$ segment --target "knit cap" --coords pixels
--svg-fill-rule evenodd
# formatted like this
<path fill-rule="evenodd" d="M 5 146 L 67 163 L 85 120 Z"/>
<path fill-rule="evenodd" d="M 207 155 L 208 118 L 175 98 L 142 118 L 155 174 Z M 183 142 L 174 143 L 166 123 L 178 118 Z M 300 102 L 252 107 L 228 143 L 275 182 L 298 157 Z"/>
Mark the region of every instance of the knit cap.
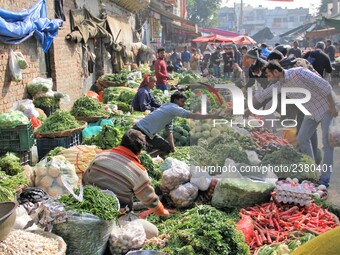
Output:
<path fill-rule="evenodd" d="M 258 49 L 255 47 L 253 47 L 253 48 L 247 51 L 246 56 L 253 59 L 257 59 L 259 56 Z"/>

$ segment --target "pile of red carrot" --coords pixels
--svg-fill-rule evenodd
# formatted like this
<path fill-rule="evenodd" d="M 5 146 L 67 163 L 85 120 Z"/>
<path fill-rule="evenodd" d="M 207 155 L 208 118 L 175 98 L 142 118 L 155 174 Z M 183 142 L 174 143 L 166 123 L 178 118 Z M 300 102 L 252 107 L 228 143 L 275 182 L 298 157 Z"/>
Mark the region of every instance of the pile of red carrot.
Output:
<path fill-rule="evenodd" d="M 254 231 L 250 239 L 248 234 L 247 242 L 250 247 L 255 249 L 265 244 L 268 244 L 280 242 L 286 239 L 291 231 L 301 230 L 305 230 L 313 232 L 322 233 L 327 231 L 337 226 L 337 224 L 332 214 L 330 214 L 326 208 L 325 210 L 313 203 L 306 207 L 302 207 L 290 205 L 285 205 L 275 204 L 274 201 L 260 205 L 258 205 L 241 210 L 240 214 L 244 217 L 251 216 Z"/>
<path fill-rule="evenodd" d="M 267 132 L 265 132 L 261 133 L 256 131 L 252 131 L 251 134 L 253 141 L 258 148 L 262 148 L 261 147 L 270 143 L 275 143 L 281 145 L 289 145 L 289 143 L 286 139 L 279 137 L 271 133 Z"/>

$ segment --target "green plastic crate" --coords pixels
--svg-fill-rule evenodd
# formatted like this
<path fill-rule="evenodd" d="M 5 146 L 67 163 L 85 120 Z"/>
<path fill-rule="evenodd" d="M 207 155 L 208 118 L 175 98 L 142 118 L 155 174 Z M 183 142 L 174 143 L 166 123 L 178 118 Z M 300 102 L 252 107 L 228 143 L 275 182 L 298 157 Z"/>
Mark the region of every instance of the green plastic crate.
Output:
<path fill-rule="evenodd" d="M 33 129 L 31 123 L 23 125 L 19 125 L 14 128 L 0 128 L 0 150 L 3 151 L 28 151 L 33 146 L 34 142 L 34 136 Z"/>

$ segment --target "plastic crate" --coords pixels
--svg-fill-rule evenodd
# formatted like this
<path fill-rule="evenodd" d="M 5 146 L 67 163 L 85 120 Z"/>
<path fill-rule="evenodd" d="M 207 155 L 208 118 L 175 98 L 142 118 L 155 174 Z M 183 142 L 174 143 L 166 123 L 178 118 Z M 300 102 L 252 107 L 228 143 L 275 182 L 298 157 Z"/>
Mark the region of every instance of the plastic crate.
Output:
<path fill-rule="evenodd" d="M 20 158 L 20 162 L 21 166 L 28 165 L 32 166 L 32 151 L 30 150 L 26 151 L 24 151 L 10 152 L 14 154 L 19 158 Z M 0 151 L 0 156 L 2 156 L 6 154 L 8 152 L 4 151 Z"/>
<path fill-rule="evenodd" d="M 14 128 L 0 128 L 0 151 L 28 151 L 33 146 L 34 142 L 34 136 L 33 129 L 31 123 L 24 125 L 19 125 Z"/>
<path fill-rule="evenodd" d="M 77 133 L 70 136 L 57 138 L 40 138 L 36 139 L 38 154 L 38 159 L 40 160 L 53 149 L 56 147 L 60 146 L 65 148 L 69 148 L 76 145 L 80 145 L 82 141 L 81 142 L 82 135 L 81 137 L 81 133 Z"/>

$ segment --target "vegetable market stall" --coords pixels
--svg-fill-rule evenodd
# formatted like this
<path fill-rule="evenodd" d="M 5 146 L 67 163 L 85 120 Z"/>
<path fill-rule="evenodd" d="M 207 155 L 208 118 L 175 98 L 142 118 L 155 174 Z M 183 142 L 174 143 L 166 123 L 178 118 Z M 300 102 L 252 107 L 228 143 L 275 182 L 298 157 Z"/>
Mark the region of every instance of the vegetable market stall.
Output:
<path fill-rule="evenodd" d="M 339 211 L 329 206 L 325 201 L 326 193 L 324 188 L 316 185 L 317 174 L 299 171 L 295 174 L 260 175 L 240 173 L 242 167 L 286 166 L 292 164 L 313 166 L 313 161 L 305 155 L 301 154 L 285 139 L 274 134 L 263 128 L 253 128 L 241 125 L 229 126 L 220 124 L 214 125 L 213 121 L 189 121 L 180 117 L 174 120 L 174 135 L 177 151 L 168 155 L 166 159 L 153 158 L 144 151 L 140 156 L 142 165 L 146 167 L 151 183 L 168 208 L 176 208 L 178 213 L 162 220 L 148 211 L 140 212 L 139 217 L 147 219 L 158 227 L 159 236 L 147 240 L 137 222 L 119 227 L 113 222 L 119 217 L 114 196 L 105 201 L 111 204 L 102 208 L 104 202 L 96 203 L 101 194 L 94 190 L 89 191 L 87 186 L 80 188 L 80 182 L 82 175 L 94 157 L 103 150 L 117 146 L 120 142 L 123 134 L 148 113 L 132 112 L 130 107 L 132 99 L 136 92 L 135 88 L 112 86 L 103 87 L 102 102 L 96 97 L 83 96 L 74 103 L 71 112 L 57 111 L 47 118 L 36 131 L 37 135 L 81 128 L 81 123 L 76 119 L 98 117 L 79 135 L 87 137 L 76 143 L 53 144 L 39 157 L 40 162 L 31 170 L 33 177 L 27 177 L 18 161 L 10 155 L 0 163 L 0 177 L 1 201 L 15 200 L 15 193 L 27 194 L 26 186 L 36 186 L 36 190 L 28 197 L 38 199 L 46 195 L 46 199 L 30 201 L 35 206 L 29 208 L 27 212 L 37 226 L 53 232 L 62 237 L 68 246 L 67 254 L 72 254 L 81 248 L 84 254 L 103 254 L 107 243 L 111 245 L 111 250 L 117 253 L 117 246 L 123 252 L 139 249 L 161 251 L 168 254 L 254 254 L 258 255 L 271 254 L 288 254 L 304 243 L 308 244 L 312 240 L 336 227 L 339 223 L 337 217 L 331 211 L 340 216 Z M 202 82 L 213 86 L 223 81 L 210 77 L 203 78 L 190 72 L 175 75 L 178 82 L 178 88 L 183 88 L 188 99 L 186 106 L 194 112 L 200 110 L 200 99 L 203 93 L 207 95 L 207 111 L 223 113 L 229 122 L 234 118 L 229 115 L 232 108 L 230 93 L 219 90 L 220 99 Z M 169 96 L 155 90 L 155 99 L 161 103 L 169 102 Z M 80 236 L 89 236 L 86 240 L 91 245 L 83 243 L 75 248 Z M 130 74 L 122 72 L 117 83 L 122 84 Z M 233 176 L 222 170 L 224 166 L 237 171 Z M 85 212 L 93 214 L 98 218 L 79 215 Z M 81 190 L 83 189 L 83 202 L 79 201 Z M 215 168 L 207 168 L 203 166 L 215 166 Z M 113 110 L 115 104 L 118 109 Z"/>

